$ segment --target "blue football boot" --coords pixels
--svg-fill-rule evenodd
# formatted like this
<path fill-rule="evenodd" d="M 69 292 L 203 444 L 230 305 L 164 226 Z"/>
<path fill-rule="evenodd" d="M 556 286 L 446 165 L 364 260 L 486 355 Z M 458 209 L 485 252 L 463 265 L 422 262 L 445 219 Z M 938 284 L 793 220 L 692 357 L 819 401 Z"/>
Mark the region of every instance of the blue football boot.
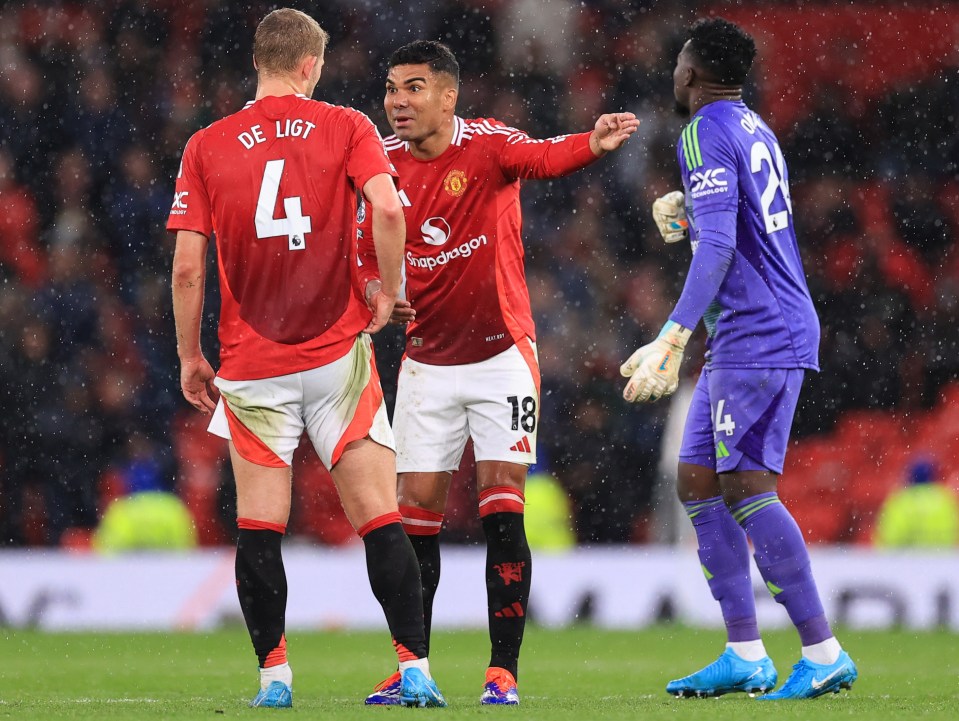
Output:
<path fill-rule="evenodd" d="M 745 661 L 731 649 L 727 648 L 717 660 L 704 668 L 686 677 L 668 682 L 666 689 L 667 693 L 679 697 L 717 697 L 731 692 L 764 693 L 772 689 L 777 681 L 778 675 L 771 659 L 767 656 L 758 661 Z"/>
<path fill-rule="evenodd" d="M 799 699 L 809 699 L 818 697 L 828 693 L 838 693 L 842 689 L 850 689 L 858 677 L 858 669 L 846 651 L 842 651 L 834 664 L 817 664 L 803 657 L 793 667 L 793 671 L 782 687 L 777 691 L 763 696 L 762 700 Z"/>
<path fill-rule="evenodd" d="M 428 678 L 419 668 L 408 668 L 401 673 L 400 702 L 403 706 L 412 707 L 446 707 L 447 703 L 432 679 Z"/>
<path fill-rule="evenodd" d="M 281 681 L 272 681 L 266 689 L 261 689 L 249 704 L 250 707 L 292 708 L 292 692 L 291 688 Z"/>

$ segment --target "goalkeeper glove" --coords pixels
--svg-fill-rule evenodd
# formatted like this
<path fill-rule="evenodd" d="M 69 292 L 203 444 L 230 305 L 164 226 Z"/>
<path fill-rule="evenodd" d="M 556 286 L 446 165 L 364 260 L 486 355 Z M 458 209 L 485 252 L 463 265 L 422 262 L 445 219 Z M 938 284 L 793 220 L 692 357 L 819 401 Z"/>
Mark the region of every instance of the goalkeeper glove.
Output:
<path fill-rule="evenodd" d="M 674 393 L 678 386 L 679 371 L 685 347 L 691 335 L 692 331 L 672 321 L 668 321 L 655 341 L 637 350 L 620 368 L 621 375 L 630 379 L 623 392 L 624 399 L 630 402 L 652 402 Z"/>
<path fill-rule="evenodd" d="M 674 243 L 688 238 L 688 222 L 685 211 L 684 196 L 683 191 L 673 191 L 657 199 L 652 206 L 652 214 L 655 222 L 666 243 Z"/>

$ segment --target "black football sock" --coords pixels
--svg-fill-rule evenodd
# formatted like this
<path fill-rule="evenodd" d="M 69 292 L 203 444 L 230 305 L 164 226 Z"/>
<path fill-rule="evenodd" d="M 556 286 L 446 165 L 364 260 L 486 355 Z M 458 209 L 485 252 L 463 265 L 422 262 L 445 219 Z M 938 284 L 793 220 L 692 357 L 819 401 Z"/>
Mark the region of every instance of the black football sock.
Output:
<path fill-rule="evenodd" d="M 420 571 L 422 586 L 425 636 L 427 653 L 429 649 L 432 613 L 435 594 L 439 584 L 441 563 L 439 537 L 438 533 L 429 535 L 418 535 L 409 537 L 415 552 Z"/>
<path fill-rule="evenodd" d="M 427 657 L 427 648 L 424 631 L 422 590 L 418 563 L 412 546 L 399 520 L 399 513 L 389 514 L 392 521 L 378 526 L 376 518 L 359 531 L 365 545 L 368 571 L 371 587 L 375 596 L 383 608 L 400 661 Z"/>
<path fill-rule="evenodd" d="M 287 581 L 281 553 L 282 532 L 275 530 L 243 528 L 242 518 L 238 534 L 235 568 L 238 596 L 243 615 L 261 668 L 286 663 L 285 616 L 287 600 Z"/>
<path fill-rule="evenodd" d="M 487 542 L 486 579 L 488 599 L 489 629 L 492 650 L 489 666 L 505 668 L 517 678 L 519 653 L 523 639 L 530 588 L 531 566 L 531 555 L 525 532 L 523 514 L 510 512 L 491 513 L 481 519 Z"/>

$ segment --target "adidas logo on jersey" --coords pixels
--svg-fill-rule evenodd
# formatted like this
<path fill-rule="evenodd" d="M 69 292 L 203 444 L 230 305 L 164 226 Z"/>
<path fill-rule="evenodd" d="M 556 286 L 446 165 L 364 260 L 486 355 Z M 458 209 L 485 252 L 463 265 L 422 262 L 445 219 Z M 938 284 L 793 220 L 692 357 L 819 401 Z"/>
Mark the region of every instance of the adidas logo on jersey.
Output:
<path fill-rule="evenodd" d="M 509 450 L 518 452 L 529 453 L 531 452 L 531 447 L 527 436 L 523 436 L 523 438 L 515 444 L 511 446 Z"/>

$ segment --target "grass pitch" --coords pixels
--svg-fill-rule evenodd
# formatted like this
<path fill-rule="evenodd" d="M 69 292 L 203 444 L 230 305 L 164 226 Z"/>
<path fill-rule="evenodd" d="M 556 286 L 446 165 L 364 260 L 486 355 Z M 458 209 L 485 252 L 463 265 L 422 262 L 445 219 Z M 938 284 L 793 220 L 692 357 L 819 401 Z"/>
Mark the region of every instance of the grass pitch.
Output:
<path fill-rule="evenodd" d="M 431 667 L 451 707 L 443 709 L 367 708 L 361 703 L 374 684 L 393 670 L 394 657 L 386 633 L 291 633 L 290 656 L 295 672 L 293 711 L 246 708 L 257 687 L 256 664 L 245 630 L 240 628 L 205 634 L 56 634 L 0 629 L 0 718 L 49 719 L 193 719 L 250 718 L 278 713 L 302 719 L 362 719 L 366 721 L 419 715 L 452 720 L 505 715 L 515 719 L 553 721 L 596 719 L 698 719 L 747 721 L 751 719 L 956 719 L 959 713 L 959 635 L 906 632 L 842 632 L 839 636 L 859 666 L 860 678 L 852 691 L 807 702 L 761 703 L 741 694 L 706 700 L 669 698 L 663 690 L 666 681 L 697 669 L 722 652 L 723 633 L 665 626 L 639 632 L 613 632 L 582 628 L 558 631 L 530 628 L 526 637 L 520 683 L 522 705 L 518 708 L 489 708 L 478 705 L 488 653 L 488 640 L 484 632 L 445 632 L 434 634 Z M 798 658 L 798 641 L 792 632 L 766 633 L 765 640 L 783 681 Z"/>

